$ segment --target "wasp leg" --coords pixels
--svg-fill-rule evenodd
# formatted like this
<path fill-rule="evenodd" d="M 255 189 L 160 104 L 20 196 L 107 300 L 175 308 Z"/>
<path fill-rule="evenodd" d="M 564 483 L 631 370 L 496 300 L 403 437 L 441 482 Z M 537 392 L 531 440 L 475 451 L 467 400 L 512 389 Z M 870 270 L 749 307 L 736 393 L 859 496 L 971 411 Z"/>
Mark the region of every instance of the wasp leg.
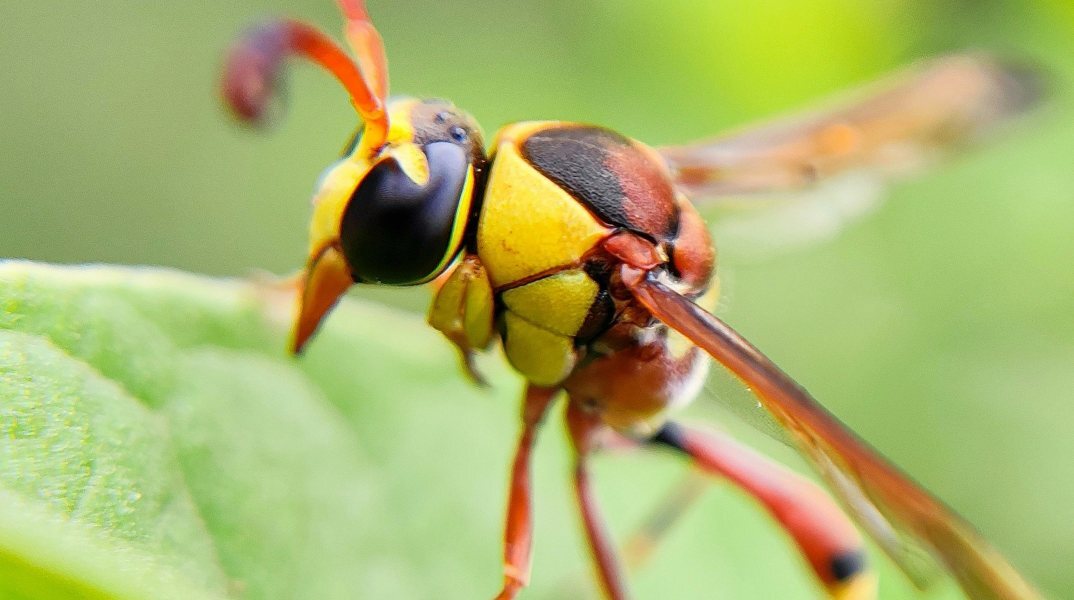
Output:
<path fill-rule="evenodd" d="M 435 281 L 434 285 L 439 285 L 429 311 L 427 320 L 430 325 L 445 335 L 459 350 L 463 369 L 475 383 L 484 386 L 485 382 L 473 363 L 474 352 L 488 347 L 492 340 L 493 302 L 493 292 L 487 273 L 477 255 L 467 254 L 448 275 Z"/>
<path fill-rule="evenodd" d="M 591 488 L 587 461 L 596 445 L 596 437 L 604 427 L 598 415 L 585 412 L 578 403 L 572 402 L 568 405 L 566 416 L 569 434 L 575 451 L 574 484 L 578 505 L 592 556 L 601 584 L 606 596 L 610 600 L 624 600 L 629 598 L 625 580 L 611 541 Z"/>
<path fill-rule="evenodd" d="M 876 597 L 876 576 L 866 566 L 862 538 L 844 514 L 827 494 L 812 482 L 719 433 L 700 430 L 668 422 L 650 441 L 684 453 L 703 471 L 729 480 L 757 499 L 791 536 L 832 598 L 843 600 L 859 600 Z"/>
<path fill-rule="evenodd" d="M 652 511 L 644 522 L 624 543 L 622 552 L 625 565 L 629 571 L 636 572 L 644 566 L 660 542 L 678 519 L 698 500 L 709 485 L 708 478 L 700 471 L 692 469 Z"/>
<path fill-rule="evenodd" d="M 554 388 L 545 388 L 529 385 L 526 390 L 522 409 L 522 428 L 512 468 L 504 538 L 504 585 L 496 600 L 511 600 L 529 582 L 532 541 L 532 505 L 530 455 L 534 444 L 537 430 L 558 389 Z"/>

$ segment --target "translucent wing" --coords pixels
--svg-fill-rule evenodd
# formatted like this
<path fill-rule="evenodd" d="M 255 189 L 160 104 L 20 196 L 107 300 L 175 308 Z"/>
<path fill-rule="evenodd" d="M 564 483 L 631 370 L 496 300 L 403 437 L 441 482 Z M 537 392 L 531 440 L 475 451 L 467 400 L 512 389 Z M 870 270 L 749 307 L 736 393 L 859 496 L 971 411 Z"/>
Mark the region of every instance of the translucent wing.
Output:
<path fill-rule="evenodd" d="M 772 194 L 754 194 L 735 203 L 729 198 L 701 202 L 698 211 L 706 221 L 724 260 L 738 264 L 766 261 L 833 240 L 850 227 L 874 213 L 886 199 L 887 183 L 876 172 L 860 169 L 830 178 L 804 189 Z"/>
<path fill-rule="evenodd" d="M 799 451 L 813 464 L 850 513 L 919 586 L 927 583 L 928 555 L 943 565 L 970 598 L 1004 600 L 1041 598 L 1031 585 L 963 519 L 911 480 L 848 429 L 767 358 L 723 322 L 643 271 L 624 267 L 623 280 L 638 301 L 657 318 L 690 339 L 743 381 L 780 425 L 787 430 Z"/>
<path fill-rule="evenodd" d="M 944 155 L 947 150 L 968 144 L 1033 104 L 1040 94 L 1039 75 L 1030 69 L 1008 65 L 981 54 L 962 54 L 928 61 L 829 104 L 824 108 L 687 145 L 658 148 L 680 189 L 689 196 L 710 224 L 719 243 L 739 260 L 762 259 L 829 239 L 879 206 L 889 181 L 914 173 Z"/>
<path fill-rule="evenodd" d="M 1039 75 L 1031 69 L 1007 65 L 985 55 L 963 54 L 932 60 L 866 88 L 829 107 L 692 144 L 658 148 L 680 188 L 700 206 L 706 201 L 808 189 L 835 176 L 864 169 L 884 178 L 902 174 L 932 161 L 944 149 L 971 141 L 998 123 L 1032 105 L 1039 96 Z"/>

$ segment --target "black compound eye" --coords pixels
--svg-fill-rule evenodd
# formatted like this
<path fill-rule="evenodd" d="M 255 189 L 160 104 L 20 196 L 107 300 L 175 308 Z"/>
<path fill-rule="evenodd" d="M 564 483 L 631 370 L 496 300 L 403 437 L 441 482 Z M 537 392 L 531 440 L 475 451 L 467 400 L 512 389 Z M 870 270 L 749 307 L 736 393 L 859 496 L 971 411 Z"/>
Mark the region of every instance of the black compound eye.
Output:
<path fill-rule="evenodd" d="M 455 126 L 450 129 L 449 133 L 452 139 L 453 140 L 458 143 L 464 143 L 469 137 L 467 132 L 463 127 Z"/>
<path fill-rule="evenodd" d="M 460 211 L 460 204 L 470 200 L 462 197 L 469 165 L 469 158 L 464 149 L 450 142 L 433 142 L 422 147 L 429 164 L 429 180 L 423 187 L 411 180 L 394 159 L 387 159 L 375 165 L 357 187 L 343 215 L 340 230 L 340 239 L 344 255 L 358 281 L 400 285 L 420 283 L 436 275 L 439 267 L 447 263 L 458 250 L 458 231 L 466 222 L 457 223 L 457 219 L 466 219 L 466 210 Z"/>

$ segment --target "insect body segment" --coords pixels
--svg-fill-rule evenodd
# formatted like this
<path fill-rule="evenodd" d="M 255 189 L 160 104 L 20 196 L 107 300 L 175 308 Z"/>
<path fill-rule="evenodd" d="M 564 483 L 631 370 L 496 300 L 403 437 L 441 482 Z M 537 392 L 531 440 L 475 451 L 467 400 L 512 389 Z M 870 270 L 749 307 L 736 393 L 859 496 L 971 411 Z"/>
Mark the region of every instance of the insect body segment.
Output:
<path fill-rule="evenodd" d="M 583 255 L 612 233 L 612 228 L 603 223 L 565 190 L 542 174 L 521 155 L 516 137 L 525 135 L 527 129 L 542 127 L 541 123 L 510 126 L 499 135 L 492 154 L 493 162 L 477 228 L 476 251 L 489 271 L 491 280 L 497 288 L 528 279 L 581 262 Z"/>
<path fill-rule="evenodd" d="M 558 384 L 570 374 L 577 361 L 578 353 L 575 347 L 575 340 L 601 290 L 599 285 L 582 269 L 562 271 L 506 291 L 502 295 L 504 305 L 503 332 L 505 352 L 512 365 L 529 380 L 539 385 L 552 386 Z"/>
<path fill-rule="evenodd" d="M 590 126 L 558 122 L 533 122 L 508 126 L 498 135 L 476 230 L 476 252 L 503 302 L 502 326 L 505 351 L 513 366 L 535 385 L 560 385 L 574 370 L 580 359 L 594 357 L 586 346 L 597 343 L 620 309 L 611 296 L 611 267 L 617 259 L 613 254 L 633 235 L 650 242 L 664 264 L 679 242 L 682 255 L 710 256 L 708 261 L 679 261 L 693 286 L 687 292 L 694 295 L 707 287 L 711 272 L 711 243 L 703 225 L 698 226 L 692 214 L 680 219 L 685 202 L 679 203 L 667 172 L 647 147 L 608 130 Z M 685 236 L 679 236 L 680 222 L 686 222 Z M 652 414 L 638 416 L 646 421 Z"/>
<path fill-rule="evenodd" d="M 340 243 L 357 281 L 401 285 L 423 283 L 441 273 L 460 250 L 475 191 L 475 172 L 484 161 L 476 126 L 457 124 L 464 118 L 444 103 L 409 100 L 400 103 L 406 119 L 392 119 L 418 128 L 405 132 L 402 139 L 389 138 L 388 146 L 354 189 L 337 227 Z"/>
<path fill-rule="evenodd" d="M 305 273 L 306 285 L 294 336 L 294 348 L 299 350 L 343 291 L 356 282 L 408 285 L 424 283 L 442 273 L 462 249 L 463 239 L 485 161 L 480 130 L 470 117 L 443 100 L 425 101 L 407 98 L 393 101 L 388 110 L 391 126 L 383 146 L 371 148 L 363 135 L 349 154 L 328 170 L 315 197 L 310 229 L 310 258 Z M 340 255 L 348 268 L 339 270 L 335 256 Z"/>
<path fill-rule="evenodd" d="M 304 57 L 331 72 L 345 86 L 365 127 L 344 157 L 326 173 L 315 197 L 307 263 L 302 275 L 292 348 L 299 351 L 344 292 L 354 283 L 409 285 L 431 282 L 438 288 L 427 319 L 461 351 L 464 368 L 479 381 L 471 357 L 500 338 L 508 361 L 527 380 L 519 437 L 512 466 L 504 541 L 503 600 L 513 598 L 529 582 L 533 530 L 530 458 L 539 427 L 557 396 L 567 396 L 566 420 L 575 452 L 575 492 L 602 589 L 613 600 L 630 595 L 592 493 L 587 464 L 607 436 L 675 449 L 708 474 L 731 481 L 754 497 L 784 527 L 830 597 L 861 600 L 875 596 L 875 580 L 864 560 L 861 538 L 844 513 L 818 487 L 719 435 L 679 426 L 669 414 L 698 395 L 713 356 L 754 391 L 865 529 L 911 576 L 918 573 L 906 558 L 918 543 L 950 572 L 973 598 L 1038 598 L 1032 587 L 961 519 L 863 443 L 763 355 L 710 313 L 718 293 L 714 251 L 708 228 L 686 195 L 799 188 L 820 177 L 863 166 L 891 167 L 969 136 L 1026 106 L 1018 83 L 1003 67 L 978 57 L 959 57 L 902 77 L 893 87 L 846 108 L 825 111 L 804 120 L 679 148 L 654 149 L 604 128 L 556 121 L 523 122 L 503 128 L 485 155 L 480 129 L 471 117 L 444 100 L 387 99 L 387 70 L 381 41 L 360 0 L 340 0 L 354 62 L 326 36 L 306 24 L 284 20 L 253 29 L 235 49 L 225 70 L 224 95 L 237 114 L 252 121 L 262 118 L 282 64 L 290 56 Z"/>
<path fill-rule="evenodd" d="M 473 363 L 474 351 L 487 349 L 493 338 L 494 299 L 492 287 L 485 270 L 476 256 L 471 254 L 463 257 L 458 264 L 440 284 L 429 310 L 428 323 L 443 334 L 460 352 L 463 369 L 477 384 L 485 384 Z"/>

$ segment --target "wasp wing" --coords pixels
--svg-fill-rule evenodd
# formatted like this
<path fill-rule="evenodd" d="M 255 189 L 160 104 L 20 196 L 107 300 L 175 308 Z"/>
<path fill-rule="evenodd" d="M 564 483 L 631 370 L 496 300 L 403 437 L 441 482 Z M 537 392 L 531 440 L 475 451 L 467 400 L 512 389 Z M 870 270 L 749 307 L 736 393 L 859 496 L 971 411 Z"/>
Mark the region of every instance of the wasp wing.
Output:
<path fill-rule="evenodd" d="M 1031 585 L 964 520 L 906 476 L 853 433 L 772 362 L 725 323 L 643 271 L 625 267 L 622 278 L 637 300 L 661 321 L 690 339 L 743 381 L 788 433 L 801 453 L 809 460 L 858 522 L 920 587 L 927 584 L 928 568 L 919 547 L 944 566 L 970 598 L 1004 600 L 1040 598 Z"/>
<path fill-rule="evenodd" d="M 1040 76 L 1034 69 L 1002 63 L 983 54 L 958 54 L 928 61 L 883 80 L 825 108 L 691 144 L 657 148 L 669 166 L 676 184 L 700 206 L 708 200 L 732 201 L 746 196 L 806 190 L 836 176 L 861 169 L 883 178 L 904 174 L 933 161 L 944 149 L 970 142 L 997 125 L 1033 105 L 1040 96 Z"/>
<path fill-rule="evenodd" d="M 741 205 L 722 201 L 700 202 L 698 211 L 708 224 L 713 238 L 719 245 L 723 259 L 726 263 L 745 264 L 763 262 L 834 240 L 851 226 L 867 218 L 883 205 L 888 187 L 877 173 L 860 170 L 839 175 L 802 190 L 772 194 L 753 194 L 747 200 L 749 210 L 744 210 Z"/>

